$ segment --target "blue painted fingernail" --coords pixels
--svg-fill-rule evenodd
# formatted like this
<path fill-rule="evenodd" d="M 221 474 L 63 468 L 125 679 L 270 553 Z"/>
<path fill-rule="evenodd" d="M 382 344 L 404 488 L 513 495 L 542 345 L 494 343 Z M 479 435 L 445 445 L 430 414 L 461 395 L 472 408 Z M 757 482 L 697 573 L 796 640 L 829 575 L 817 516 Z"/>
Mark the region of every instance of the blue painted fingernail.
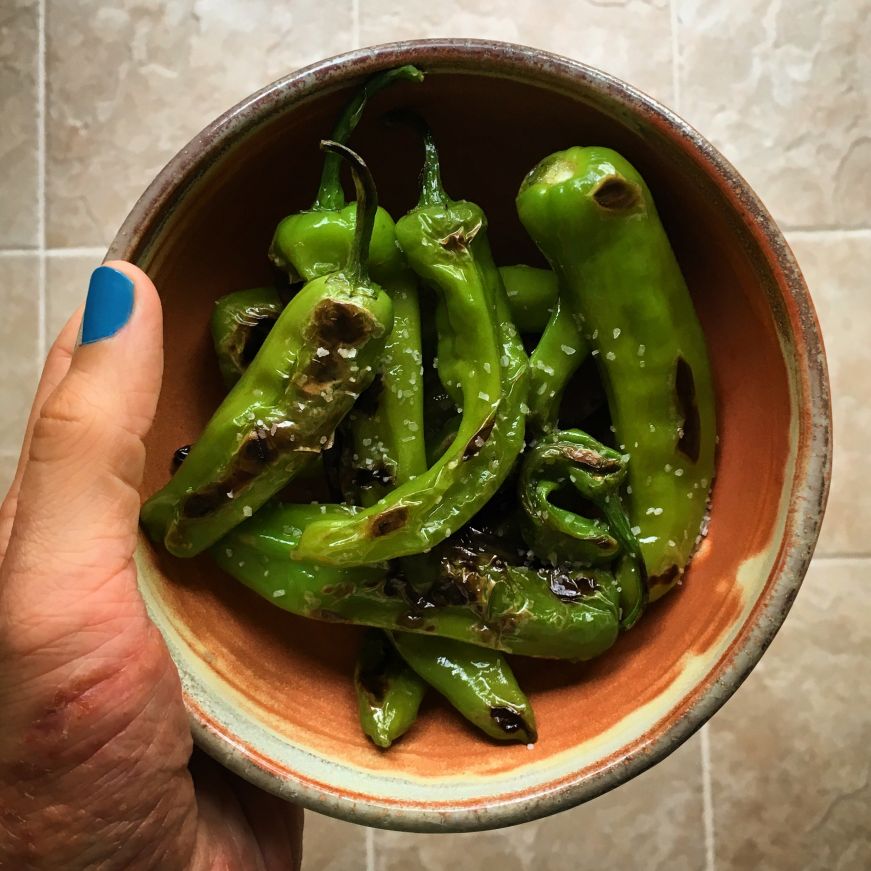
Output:
<path fill-rule="evenodd" d="M 134 300 L 134 285 L 131 279 L 122 272 L 107 266 L 100 266 L 92 274 L 90 281 L 81 327 L 80 344 L 90 344 L 113 336 L 124 327 L 129 320 L 133 310 Z"/>

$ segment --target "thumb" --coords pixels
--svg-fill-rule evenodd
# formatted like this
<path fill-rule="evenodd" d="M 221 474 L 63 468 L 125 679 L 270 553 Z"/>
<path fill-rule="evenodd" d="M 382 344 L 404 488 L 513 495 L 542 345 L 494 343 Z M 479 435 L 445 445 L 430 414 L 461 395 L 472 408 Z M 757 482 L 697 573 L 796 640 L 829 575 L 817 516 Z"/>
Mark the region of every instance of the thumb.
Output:
<path fill-rule="evenodd" d="M 153 420 L 162 376 L 162 318 L 159 297 L 150 279 L 136 267 L 118 260 L 97 268 L 91 278 L 77 345 L 67 373 L 43 404 L 35 421 L 9 546 L 0 576 L 0 616 L 22 628 L 30 627 L 61 636 L 81 628 L 85 614 L 97 615 L 92 596 L 112 598 L 114 613 L 122 614 L 124 601 L 136 608 L 135 574 L 132 568 L 140 503 L 138 489 L 142 479 L 145 452 L 142 440 Z M 52 637 L 31 638 L 35 646 L 52 642 Z"/>

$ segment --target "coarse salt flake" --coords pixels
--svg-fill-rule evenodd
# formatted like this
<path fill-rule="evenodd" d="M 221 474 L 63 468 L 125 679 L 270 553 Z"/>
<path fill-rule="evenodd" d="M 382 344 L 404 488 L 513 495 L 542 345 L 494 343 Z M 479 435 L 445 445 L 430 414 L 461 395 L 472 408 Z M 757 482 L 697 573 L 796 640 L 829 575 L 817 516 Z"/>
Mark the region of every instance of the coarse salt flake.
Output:
<path fill-rule="evenodd" d="M 576 349 L 566 344 L 562 344 L 561 349 L 566 355 L 570 356 L 576 353 Z"/>

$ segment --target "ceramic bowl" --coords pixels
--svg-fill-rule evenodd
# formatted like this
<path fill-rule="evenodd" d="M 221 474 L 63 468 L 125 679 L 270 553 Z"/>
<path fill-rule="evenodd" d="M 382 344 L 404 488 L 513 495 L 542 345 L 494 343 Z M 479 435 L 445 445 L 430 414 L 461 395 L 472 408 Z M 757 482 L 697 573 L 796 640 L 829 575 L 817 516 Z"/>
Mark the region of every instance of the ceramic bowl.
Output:
<path fill-rule="evenodd" d="M 266 249 L 278 219 L 311 203 L 319 171 L 318 140 L 328 133 L 340 105 L 363 79 L 380 70 L 413 61 L 427 71 L 426 82 L 383 91 L 373 102 L 353 143 L 370 162 L 385 206 L 397 217 L 414 203 L 421 151 L 411 134 L 387 128 L 378 119 L 388 109 L 413 105 L 431 122 L 440 145 L 448 191 L 481 204 L 489 217 L 494 253 L 499 262 L 540 262 L 516 217 L 513 198 L 524 174 L 544 155 L 573 144 L 606 144 L 624 153 L 647 179 L 687 279 L 709 344 L 719 407 L 719 455 L 709 534 L 681 586 L 659 603 L 605 657 L 586 665 L 517 661 L 516 668 L 535 705 L 541 738 L 532 748 L 490 744 L 438 700 L 427 703 L 415 728 L 388 752 L 380 752 L 361 735 L 350 676 L 359 630 L 299 619 L 278 610 L 202 560 L 176 561 L 142 539 L 137 554 L 141 591 L 178 667 L 196 741 L 236 773 L 269 791 L 324 813 L 374 826 L 421 831 L 488 829 L 529 820 L 581 803 L 628 780 L 671 753 L 720 707 L 753 668 L 784 619 L 809 563 L 822 518 L 830 472 L 830 410 L 826 366 L 819 329 L 805 284 L 784 238 L 749 185 L 702 136 L 668 110 L 624 82 L 570 60 L 521 46 L 466 40 L 396 43 L 354 52 L 310 66 L 264 88 L 213 122 L 171 161 L 142 196 L 111 246 L 110 256 L 135 261 L 154 278 L 165 307 L 166 371 L 156 422 L 149 437 L 144 496 L 166 483 L 174 449 L 193 440 L 223 395 L 207 328 L 212 301 L 224 293 L 270 280 Z"/>

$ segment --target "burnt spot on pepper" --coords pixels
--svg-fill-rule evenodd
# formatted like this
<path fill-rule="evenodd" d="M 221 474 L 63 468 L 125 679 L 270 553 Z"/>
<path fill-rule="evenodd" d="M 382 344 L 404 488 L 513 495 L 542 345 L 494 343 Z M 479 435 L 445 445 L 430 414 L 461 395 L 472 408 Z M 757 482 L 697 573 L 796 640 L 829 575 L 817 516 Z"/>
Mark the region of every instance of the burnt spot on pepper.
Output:
<path fill-rule="evenodd" d="M 642 202 L 641 189 L 635 184 L 619 176 L 612 176 L 603 180 L 592 193 L 592 197 L 598 206 L 604 210 L 612 212 L 623 212 L 631 210 Z"/>
<path fill-rule="evenodd" d="M 529 729 L 529 726 L 520 713 L 512 708 L 500 706 L 501 707 L 494 707 L 490 709 L 490 716 L 500 730 L 506 734 L 511 735 L 523 731 L 528 732 L 530 741 L 534 741 L 536 737 L 535 732 Z"/>
<path fill-rule="evenodd" d="M 491 435 L 495 426 L 496 418 L 493 414 L 479 429 L 466 445 L 462 457 L 463 461 L 470 459 L 478 454 L 484 446 Z"/>
<path fill-rule="evenodd" d="M 382 327 L 367 310 L 356 305 L 331 299 L 323 299 L 313 309 L 309 331 L 309 338 L 316 347 L 334 348 L 340 345 L 358 346 L 371 336 L 381 335 Z"/>
<path fill-rule="evenodd" d="M 375 538 L 384 536 L 393 533 L 400 529 L 406 524 L 409 512 L 407 506 L 396 506 L 373 517 L 370 522 L 370 529 L 371 535 Z"/>
<path fill-rule="evenodd" d="M 555 597 L 564 602 L 572 603 L 596 593 L 598 586 L 594 578 L 576 574 L 569 574 L 559 569 L 555 569 L 547 573 L 547 578 L 550 589 Z"/>
<path fill-rule="evenodd" d="M 563 455 L 582 470 L 598 475 L 606 475 L 622 471 L 623 464 L 620 459 L 606 456 L 591 449 L 572 445 L 568 445 L 563 448 Z"/>
<path fill-rule="evenodd" d="M 675 372 L 675 390 L 679 409 L 683 419 L 677 447 L 687 458 L 694 462 L 698 461 L 700 453 L 700 420 L 693 373 L 691 367 L 682 357 L 678 357 Z"/>
<path fill-rule="evenodd" d="M 377 703 L 383 702 L 389 688 L 388 673 L 389 662 L 386 650 L 380 644 L 377 649 L 367 650 L 362 658 L 356 675 L 358 683 L 372 700 Z"/>
<path fill-rule="evenodd" d="M 229 500 L 228 492 L 218 485 L 212 485 L 189 495 L 183 502 L 181 512 L 184 517 L 194 519 L 202 518 L 211 514 Z"/>
<path fill-rule="evenodd" d="M 252 318 L 253 323 L 246 323 L 241 330 L 239 360 L 242 368 L 247 368 L 253 361 L 265 341 L 276 321 L 278 316 L 274 311 L 257 316 L 256 320 Z"/>
<path fill-rule="evenodd" d="M 657 575 L 651 576 L 647 579 L 647 585 L 649 590 L 653 590 L 658 587 L 670 587 L 678 580 L 682 573 L 681 569 L 675 564 Z"/>
<path fill-rule="evenodd" d="M 482 228 L 482 223 L 480 222 L 468 229 L 462 227 L 451 233 L 439 240 L 440 243 L 445 250 L 452 252 L 462 251 L 467 249 Z"/>
<path fill-rule="evenodd" d="M 173 472 L 177 471 L 177 470 L 188 456 L 192 446 L 190 445 L 184 445 L 176 450 L 173 455 L 171 466 Z"/>

